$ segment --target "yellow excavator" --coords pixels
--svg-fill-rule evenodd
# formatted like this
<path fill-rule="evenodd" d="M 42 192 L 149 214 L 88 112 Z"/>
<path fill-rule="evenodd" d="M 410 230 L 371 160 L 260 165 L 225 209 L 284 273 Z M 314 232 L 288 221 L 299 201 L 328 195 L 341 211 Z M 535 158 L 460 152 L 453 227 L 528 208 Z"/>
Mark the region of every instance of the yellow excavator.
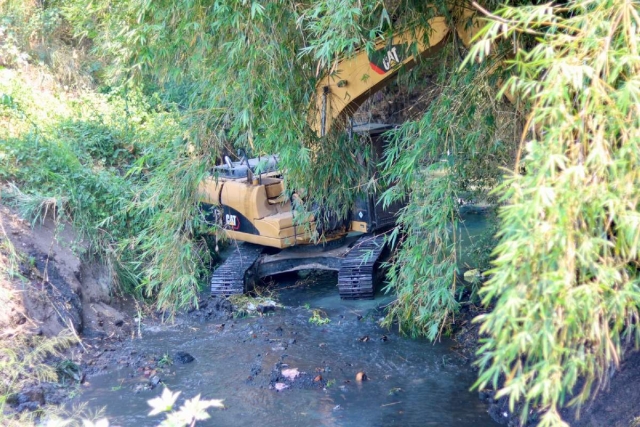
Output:
<path fill-rule="evenodd" d="M 376 263 L 383 250 L 383 237 L 375 234 L 395 224 L 395 214 L 401 206 L 395 205 L 383 210 L 372 195 L 356 203 L 351 212 L 351 216 L 333 236 L 340 243 L 319 251 L 307 250 L 311 246 L 315 246 L 320 226 L 312 215 L 296 218 L 291 199 L 286 196 L 283 177 L 278 169 L 278 157 L 274 155 L 256 158 L 242 158 L 234 163 L 226 156 L 224 164 L 214 167 L 212 174 L 199 185 L 200 202 L 209 222 L 223 227 L 228 238 L 244 244 L 234 245 L 234 252 L 213 273 L 211 280 L 212 295 L 227 295 L 244 292 L 253 285 L 255 279 L 285 272 L 307 269 L 329 269 L 338 271 L 338 285 L 340 296 L 345 299 L 373 298 Z M 411 51 L 423 57 L 434 55 L 449 40 L 457 35 L 464 45 L 468 46 L 473 35 L 480 27 L 471 9 L 458 8 L 453 11 L 457 23 L 453 29 L 442 16 L 429 19 L 429 28 L 408 30 L 376 43 L 372 55 L 363 50 L 335 64 L 333 72 L 320 80 L 317 86 L 315 105 L 311 110 L 309 124 L 321 138 L 338 122 L 344 122 L 355 113 L 359 106 L 377 91 L 389 84 L 401 68 L 413 66 L 416 60 Z M 369 124 L 353 127 L 354 133 L 365 134 L 374 145 L 374 152 L 381 153 L 384 142 L 382 134 L 394 126 L 377 124 Z M 279 250 L 263 251 L 267 247 Z"/>

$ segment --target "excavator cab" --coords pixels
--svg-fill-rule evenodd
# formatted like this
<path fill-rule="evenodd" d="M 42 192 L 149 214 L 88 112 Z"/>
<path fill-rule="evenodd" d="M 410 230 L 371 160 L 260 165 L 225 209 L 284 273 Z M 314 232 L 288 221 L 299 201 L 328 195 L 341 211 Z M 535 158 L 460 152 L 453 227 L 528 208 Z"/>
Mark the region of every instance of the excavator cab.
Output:
<path fill-rule="evenodd" d="M 386 188 L 379 188 L 377 192 L 371 192 L 358 198 L 355 203 L 351 211 L 350 225 L 349 227 L 350 231 L 357 231 L 365 233 L 373 233 L 383 231 L 391 227 L 395 224 L 396 217 L 399 211 L 405 204 L 403 201 L 395 202 L 390 206 L 384 208 L 380 202 L 379 197 Z M 370 171 L 373 175 L 377 175 L 377 166 L 382 160 L 388 141 L 384 134 L 388 131 L 396 128 L 398 126 L 391 124 L 369 123 L 358 125 L 353 127 L 353 133 L 367 139 L 363 142 L 370 144 L 372 148 L 372 155 Z M 373 176 L 369 178 L 377 178 Z"/>
<path fill-rule="evenodd" d="M 214 167 L 211 174 L 199 184 L 200 204 L 206 219 L 210 224 L 222 227 L 228 238 L 280 249 L 310 242 L 316 229 L 312 215 L 294 219 L 294 213 L 290 201 L 285 192 L 283 178 L 277 168 L 278 156 L 269 156 L 248 159 L 244 158 L 234 163 L 226 156 L 224 164 Z"/>

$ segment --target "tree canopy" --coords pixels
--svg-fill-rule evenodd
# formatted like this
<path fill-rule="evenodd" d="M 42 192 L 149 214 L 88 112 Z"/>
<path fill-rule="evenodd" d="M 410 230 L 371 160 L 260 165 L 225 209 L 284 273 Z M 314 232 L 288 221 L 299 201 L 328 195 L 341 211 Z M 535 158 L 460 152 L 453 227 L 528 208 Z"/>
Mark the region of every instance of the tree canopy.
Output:
<path fill-rule="evenodd" d="M 156 106 L 179 116 L 182 133 L 163 146 L 164 157 L 150 151 L 138 160 L 130 173 L 145 173 L 145 186 L 125 212 L 149 214 L 149 220 L 137 235 L 120 242 L 120 250 L 138 253 L 128 266 L 161 307 L 197 302 L 196 291 L 206 260 L 194 239 L 198 225 L 196 194 L 198 181 L 223 153 L 241 147 L 254 154 L 279 153 L 289 187 L 313 189 L 315 201 L 339 211 L 362 191 L 390 187 L 382 197 L 384 203 L 409 200 L 390 238 L 400 242 L 390 264 L 387 290 L 398 296 L 388 313 L 387 324 L 398 323 L 404 332 L 435 339 L 449 330 L 462 304 L 479 295 L 490 311 L 477 319 L 483 332 L 478 388 L 491 384 L 515 403 L 522 402 L 523 421 L 534 406 L 543 410 L 542 425 L 563 425 L 559 408 L 569 403 L 580 405 L 607 379 L 607 371 L 618 364 L 629 342 L 639 343 L 640 151 L 640 5 L 632 0 L 576 0 L 555 5 L 522 0 L 503 7 L 492 1 L 467 5 L 487 24 L 467 51 L 455 37 L 434 57 L 421 60 L 413 70 L 401 72 L 391 91 L 422 92 L 424 98 L 406 97 L 416 105 L 396 132 L 374 179 L 366 181 L 353 152 L 362 148 L 337 130 L 320 139 L 309 127 L 308 116 L 318 79 L 330 72 L 337 58 L 348 56 L 402 29 L 423 26 L 435 15 L 443 16 L 453 25 L 450 2 L 316 0 L 309 2 L 226 0 L 133 0 L 128 2 L 57 0 L 46 4 L 71 26 L 76 40 L 87 42 L 101 65 L 97 76 L 103 87 L 156 100 Z M 460 237 L 457 233 L 460 198 L 480 198 L 499 207 L 494 240 L 487 246 L 483 280 L 470 287 L 459 280 Z M 504 91 L 517 95 L 516 106 L 503 101 Z"/>

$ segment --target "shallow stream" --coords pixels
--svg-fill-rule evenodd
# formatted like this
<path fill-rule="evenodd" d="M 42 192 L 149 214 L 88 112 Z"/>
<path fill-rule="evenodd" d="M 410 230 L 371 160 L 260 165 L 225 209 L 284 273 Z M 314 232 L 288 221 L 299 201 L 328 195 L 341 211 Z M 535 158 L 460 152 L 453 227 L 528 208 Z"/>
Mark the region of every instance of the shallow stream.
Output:
<path fill-rule="evenodd" d="M 190 353 L 196 360 L 186 364 L 173 363 L 156 374 L 172 391 L 183 391 L 177 404 L 200 393 L 203 398 L 224 399 L 227 410 L 210 410 L 211 418 L 198 426 L 434 426 L 479 427 L 496 425 L 487 413 L 487 406 L 479 400 L 477 392 L 469 391 L 476 377 L 468 362 L 452 348 L 455 343 L 445 340 L 435 344 L 403 337 L 396 332 L 381 328 L 377 322 L 382 314 L 378 308 L 390 302 L 390 297 L 378 294 L 373 301 L 341 301 L 338 295 L 335 274 L 320 275 L 281 277 L 276 284 L 278 300 L 283 307 L 266 315 L 226 320 L 184 321 L 174 325 L 141 326 L 142 337 L 126 344 L 122 368 L 90 377 L 78 400 L 86 402 L 94 409 L 105 406 L 111 425 L 143 427 L 157 425 L 163 416 L 147 417 L 149 410 L 147 400 L 161 395 L 162 383 L 152 389 L 145 389 L 150 379 L 140 372 L 145 360 L 164 355 L 172 356 L 178 351 Z M 306 373 L 281 392 L 274 389 L 274 376 L 284 367 Z M 314 309 L 318 309 L 331 321 L 323 326 L 310 322 Z M 367 381 L 356 381 L 356 374 L 366 372 Z"/>

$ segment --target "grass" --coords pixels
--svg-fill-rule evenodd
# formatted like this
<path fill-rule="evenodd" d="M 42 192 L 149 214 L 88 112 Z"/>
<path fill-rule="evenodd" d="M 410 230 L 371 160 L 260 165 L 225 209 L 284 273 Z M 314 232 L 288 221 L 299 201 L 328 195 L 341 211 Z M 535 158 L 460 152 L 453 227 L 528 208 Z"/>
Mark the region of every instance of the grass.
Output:
<path fill-rule="evenodd" d="M 100 92 L 92 90 L 87 79 L 63 63 L 63 49 L 51 56 L 55 66 L 21 59 L 30 57 L 25 50 L 30 44 L 20 44 L 20 31 L 28 29 L 15 15 L 5 20 L 7 3 L 0 3 L 0 35 L 11 21 L 14 38 L 0 38 L 0 178 L 1 203 L 10 205 L 33 224 L 52 218 L 58 225 L 73 226 L 86 245 L 76 245 L 79 255 L 102 258 L 111 269 L 120 291 L 146 298 L 147 303 L 155 301 L 160 289 L 154 288 L 143 296 L 144 284 L 149 282 L 148 271 L 142 267 L 155 261 L 130 240 L 143 234 L 153 241 L 161 232 L 173 237 L 166 227 L 144 234 L 160 209 L 149 209 L 139 203 L 153 196 L 155 191 L 146 189 L 152 171 L 159 164 L 174 158 L 173 144 L 182 133 L 174 112 L 155 109 L 138 91 L 119 92 L 118 88 Z M 39 414 L 10 416 L 7 402 L 27 384 L 52 381 L 62 378 L 77 380 L 78 372 L 72 361 L 62 361 L 55 367 L 44 362 L 51 357 L 59 357 L 62 350 L 76 342 L 76 336 L 64 334 L 53 338 L 22 336 L 0 340 L 0 425 L 34 425 Z M 2 227 L 0 231 L 0 280 L 18 277 L 21 260 Z M 190 304 L 198 287 L 185 290 L 187 296 L 167 302 L 174 308 Z M 10 300 L 15 295 L 0 287 L 0 301 Z M 200 270 L 192 268 L 194 282 L 198 283 Z M 178 262 L 194 264 L 193 257 L 183 257 Z M 157 253 L 170 246 L 155 247 Z M 47 407 L 47 415 L 56 413 Z M 5 55 L 11 49 L 12 58 Z M 184 228 L 182 222 L 174 228 Z M 162 209 L 167 208 L 165 199 Z"/>
<path fill-rule="evenodd" d="M 325 325 L 331 322 L 331 320 L 323 310 L 318 309 L 314 309 L 313 308 L 311 317 L 309 318 L 309 322 L 315 325 L 320 326 Z"/>
<path fill-rule="evenodd" d="M 4 225 L 0 221 L 0 275 L 5 276 L 9 279 L 20 275 L 19 270 L 19 266 L 20 258 L 18 253 L 8 237 Z M 8 290 L 3 287 L 0 288 L 0 292 L 7 292 Z M 5 297 L 8 295 L 0 295 L 0 297 Z"/>
<path fill-rule="evenodd" d="M 243 317 L 256 314 L 263 315 L 256 309 L 260 306 L 271 305 L 276 301 L 274 294 L 267 291 L 256 295 L 240 294 L 232 295 L 228 297 L 234 308 L 234 317 Z M 276 306 L 280 305 L 276 302 Z"/>
<path fill-rule="evenodd" d="M 158 366 L 160 367 L 164 367 L 173 365 L 173 360 L 169 354 L 170 353 L 164 353 L 162 357 L 158 361 Z"/>
<path fill-rule="evenodd" d="M 77 342 L 75 336 L 67 331 L 51 338 L 36 336 L 18 336 L 11 338 L 4 338 L 0 343 L 0 425 L 30 425 L 38 414 L 25 415 L 13 414 L 6 410 L 9 401 L 26 386 L 30 384 L 45 382 L 57 382 L 59 378 L 57 368 L 45 362 L 51 357 L 60 357 L 60 352 Z"/>
<path fill-rule="evenodd" d="M 122 379 L 119 384 L 120 385 L 111 387 L 111 391 L 120 391 L 122 389 L 124 381 L 124 379 Z"/>
<path fill-rule="evenodd" d="M 85 243 L 85 256 L 102 258 L 111 269 L 120 291 L 158 303 L 160 309 L 170 311 L 195 304 L 210 264 L 208 250 L 197 234 L 199 225 L 195 191 L 204 169 L 199 167 L 197 159 L 175 156 L 185 144 L 177 114 L 166 110 L 159 110 L 139 91 L 99 93 L 79 90 L 69 92 L 54 84 L 42 93 L 28 73 L 5 68 L 0 72 L 0 156 L 3 166 L 0 170 L 0 184 L 4 184 L 3 201 L 10 204 L 34 224 L 50 217 L 61 223 L 70 223 Z M 46 74 L 46 70 L 39 69 L 38 74 Z"/>

